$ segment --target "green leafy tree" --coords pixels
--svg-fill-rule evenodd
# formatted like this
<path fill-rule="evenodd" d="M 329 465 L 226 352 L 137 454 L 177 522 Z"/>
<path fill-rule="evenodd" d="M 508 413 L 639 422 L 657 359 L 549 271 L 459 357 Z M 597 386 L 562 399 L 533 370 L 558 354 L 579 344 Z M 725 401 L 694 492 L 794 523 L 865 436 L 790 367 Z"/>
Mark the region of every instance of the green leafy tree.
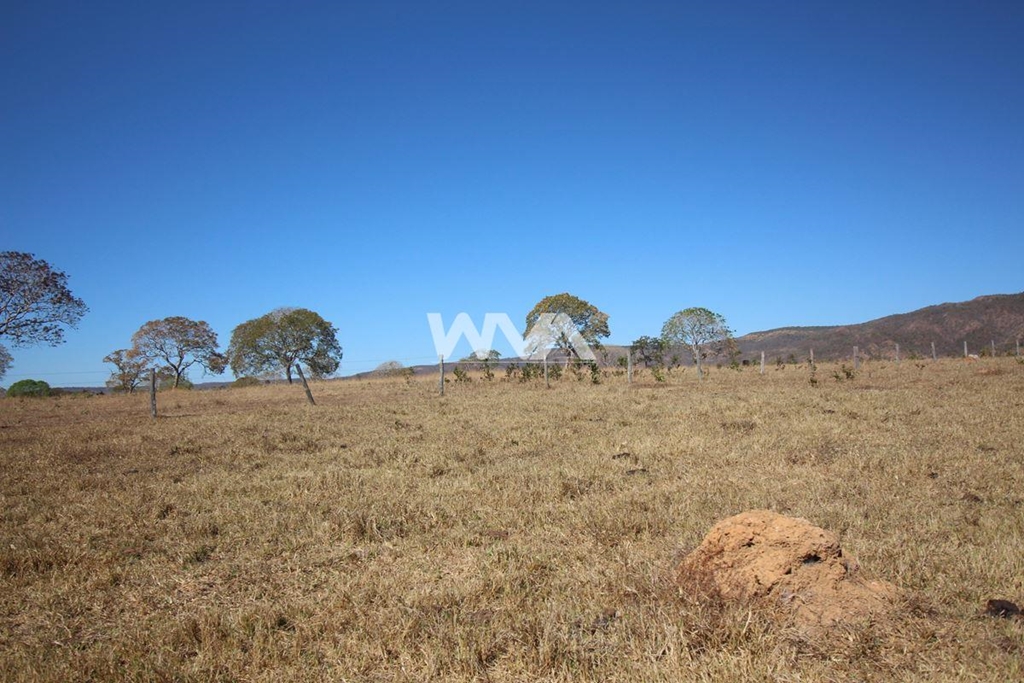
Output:
<path fill-rule="evenodd" d="M 67 275 L 51 267 L 46 261 L 35 258 L 33 254 L 9 251 L 0 252 L 0 339 L 7 339 L 16 347 L 42 343 L 55 347 L 64 341 L 64 328 L 74 328 L 88 309 L 82 300 L 75 297 L 67 287 Z M 12 364 L 12 356 L 5 347 L 0 346 L 0 378 Z"/>
<path fill-rule="evenodd" d="M 215 374 L 222 374 L 227 366 L 227 358 L 217 351 L 218 343 L 216 334 L 206 321 L 195 321 L 184 317 L 176 316 L 145 323 L 132 337 L 133 347 L 144 357 L 152 361 L 164 363 L 173 376 L 172 388 L 180 388 L 188 368 L 198 364 L 206 371 Z"/>
<path fill-rule="evenodd" d="M 724 317 L 705 308 L 694 307 L 679 311 L 668 319 L 662 329 L 662 338 L 668 346 L 683 346 L 688 349 L 697 368 L 699 378 L 703 378 L 703 359 L 711 352 L 717 353 L 732 340 L 732 332 L 728 327 Z"/>
<path fill-rule="evenodd" d="M 318 314 L 310 310 L 301 308 L 281 308 L 255 319 L 240 324 L 233 331 L 227 355 L 233 372 L 237 375 L 251 374 L 258 375 L 270 372 L 283 371 L 288 382 L 292 383 L 292 372 L 295 364 L 300 363 L 308 368 L 311 375 L 316 378 L 323 378 L 337 371 L 342 357 L 342 349 L 337 340 L 337 329 Z"/>
<path fill-rule="evenodd" d="M 14 383 L 7 390 L 6 395 L 11 398 L 18 397 L 45 397 L 50 395 L 51 389 L 46 381 L 26 379 Z"/>
<path fill-rule="evenodd" d="M 564 293 L 546 297 L 536 304 L 526 317 L 526 328 L 529 332 L 544 313 L 557 314 L 565 314 L 571 321 L 574 329 L 589 346 L 596 348 L 602 348 L 601 339 L 606 338 L 610 335 L 608 322 L 609 316 L 588 302 L 568 293 Z M 556 348 L 566 353 L 567 362 L 570 357 L 580 361 L 582 359 L 571 341 L 572 330 L 557 330 L 553 341 Z"/>
<path fill-rule="evenodd" d="M 127 393 L 133 393 L 143 379 L 145 374 L 150 368 L 150 359 L 146 358 L 137 348 L 115 350 L 103 358 L 103 362 L 113 364 L 115 369 L 106 383 L 110 388 Z"/>
<path fill-rule="evenodd" d="M 632 343 L 630 348 L 635 359 L 643 363 L 645 367 L 661 367 L 664 363 L 664 354 L 667 349 L 666 341 L 658 337 L 642 336 Z"/>

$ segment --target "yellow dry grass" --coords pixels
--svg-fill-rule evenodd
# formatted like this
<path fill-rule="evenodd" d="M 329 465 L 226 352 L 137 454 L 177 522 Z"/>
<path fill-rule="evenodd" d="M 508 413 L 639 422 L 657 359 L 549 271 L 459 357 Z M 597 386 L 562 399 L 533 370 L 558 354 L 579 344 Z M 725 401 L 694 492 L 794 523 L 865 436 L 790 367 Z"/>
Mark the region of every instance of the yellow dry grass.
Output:
<path fill-rule="evenodd" d="M 971 365 L 953 361 L 866 365 L 854 380 L 836 381 L 824 365 L 811 386 L 807 368 L 715 370 L 701 386 L 689 370 L 660 385 L 647 376 L 631 387 L 615 374 L 596 386 L 564 378 L 548 391 L 541 382 L 451 383 L 445 397 L 436 396 L 436 379 L 349 381 L 314 384 L 318 407 L 306 406 L 300 386 L 161 394 L 161 418 L 147 418 L 147 395 L 0 401 L 0 673 L 1 680 L 280 681 L 614 681 L 1021 680 L 1024 623 L 981 616 L 987 598 L 1024 598 L 1024 365 L 998 358 Z M 681 592 L 672 582 L 675 563 L 717 520 L 753 508 L 771 508 L 833 530 L 870 575 L 892 581 L 906 591 L 905 620 L 849 633 L 826 645 L 805 641 L 761 613 Z"/>

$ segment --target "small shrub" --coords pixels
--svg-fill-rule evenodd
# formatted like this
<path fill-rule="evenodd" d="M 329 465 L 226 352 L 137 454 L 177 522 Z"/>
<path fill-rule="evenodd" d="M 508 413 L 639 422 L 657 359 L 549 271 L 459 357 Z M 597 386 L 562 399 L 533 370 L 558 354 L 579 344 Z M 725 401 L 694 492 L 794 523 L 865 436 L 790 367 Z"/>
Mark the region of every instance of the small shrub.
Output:
<path fill-rule="evenodd" d="M 518 363 L 509 363 L 505 369 L 506 381 L 510 381 L 518 376 L 520 371 Z"/>
<path fill-rule="evenodd" d="M 666 381 L 665 373 L 662 367 L 654 366 L 651 370 L 652 375 L 656 382 L 662 383 Z"/>
<path fill-rule="evenodd" d="M 583 368 L 583 363 L 580 359 L 575 359 L 570 363 L 569 369 L 572 374 L 577 381 L 581 381 L 584 379 Z"/>
<path fill-rule="evenodd" d="M 589 365 L 591 380 L 592 384 L 600 384 L 601 380 L 601 372 L 599 367 L 596 362 L 590 362 Z"/>
<path fill-rule="evenodd" d="M 472 381 L 472 379 L 466 371 L 457 365 L 453 370 L 453 374 L 457 383 L 467 383 Z"/>
<path fill-rule="evenodd" d="M 838 371 L 833 371 L 833 378 L 838 382 L 845 380 L 853 380 L 855 377 L 855 371 L 844 364 L 843 364 Z"/>
<path fill-rule="evenodd" d="M 7 389 L 7 397 L 45 397 L 51 395 L 51 387 L 44 381 L 39 380 L 25 379 L 14 383 Z"/>
<path fill-rule="evenodd" d="M 257 386 L 262 384 L 258 378 L 249 376 L 244 376 L 236 379 L 231 386 L 234 388 L 241 388 Z"/>

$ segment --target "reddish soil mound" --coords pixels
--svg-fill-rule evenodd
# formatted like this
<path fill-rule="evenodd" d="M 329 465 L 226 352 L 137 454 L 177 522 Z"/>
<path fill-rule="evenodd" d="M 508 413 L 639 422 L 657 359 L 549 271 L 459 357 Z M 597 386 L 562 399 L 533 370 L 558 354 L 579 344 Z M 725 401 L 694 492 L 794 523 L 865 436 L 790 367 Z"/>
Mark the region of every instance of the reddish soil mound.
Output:
<path fill-rule="evenodd" d="M 844 624 L 861 624 L 884 618 L 891 613 L 899 592 L 891 583 L 868 580 L 862 576 L 855 560 L 844 555 L 836 535 L 813 525 L 808 521 L 761 510 L 746 512 L 724 520 L 714 526 L 698 548 L 680 562 L 678 577 L 681 585 L 701 585 L 711 587 L 726 600 L 749 601 L 768 598 L 786 607 L 796 623 L 809 628 L 829 627 Z"/>

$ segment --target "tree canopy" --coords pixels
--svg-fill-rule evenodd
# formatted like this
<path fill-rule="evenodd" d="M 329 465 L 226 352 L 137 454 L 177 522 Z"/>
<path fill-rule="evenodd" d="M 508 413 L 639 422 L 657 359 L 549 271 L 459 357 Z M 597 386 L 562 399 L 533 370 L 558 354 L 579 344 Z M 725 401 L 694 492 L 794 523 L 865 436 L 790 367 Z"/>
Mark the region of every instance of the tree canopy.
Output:
<path fill-rule="evenodd" d="M 630 348 L 635 357 L 638 361 L 643 363 L 645 367 L 661 367 L 664 363 L 664 354 L 667 349 L 667 344 L 664 339 L 645 335 L 638 338 L 632 343 Z"/>
<path fill-rule="evenodd" d="M 133 348 L 141 355 L 150 360 L 162 361 L 173 374 L 173 387 L 178 388 L 187 369 L 197 364 L 213 374 L 221 374 L 227 367 L 226 357 L 217 351 L 218 343 L 216 334 L 206 321 L 195 321 L 179 315 L 145 323 L 132 337 Z"/>
<path fill-rule="evenodd" d="M 15 347 L 40 343 L 56 346 L 64 341 L 64 327 L 74 328 L 88 309 L 82 300 L 73 295 L 67 285 L 67 276 L 32 254 L 12 251 L 0 252 L 0 338 L 7 338 Z M 0 378 L 12 362 L 11 354 L 0 345 Z"/>
<path fill-rule="evenodd" d="M 342 349 L 337 339 L 337 329 L 315 312 L 302 308 L 282 308 L 238 325 L 233 331 L 227 355 L 233 372 L 239 376 L 247 374 L 258 375 L 282 370 L 291 384 L 293 367 L 297 362 L 306 366 L 313 377 L 320 378 L 328 376 L 337 371 L 343 355 Z"/>
<path fill-rule="evenodd" d="M 677 312 L 666 321 L 662 329 L 662 337 L 669 346 L 687 346 L 697 368 L 699 377 L 703 378 L 702 360 L 710 351 L 719 352 L 722 345 L 732 340 L 732 332 L 728 327 L 724 317 L 705 308 L 695 307 Z"/>
<path fill-rule="evenodd" d="M 150 361 L 136 348 L 129 349 L 119 349 L 112 352 L 103 358 L 103 362 L 113 364 L 115 369 L 106 383 L 110 388 L 127 393 L 133 393 L 143 379 L 143 375 L 150 368 Z"/>
<path fill-rule="evenodd" d="M 555 347 L 572 357 L 580 359 L 578 351 L 573 342 L 573 332 L 578 333 L 588 345 L 598 348 L 602 346 L 600 340 L 610 335 L 608 320 L 609 316 L 588 302 L 568 293 L 563 293 L 546 297 L 536 304 L 526 317 L 526 328 L 528 335 L 544 313 L 556 315 L 563 314 L 571 320 L 574 330 L 554 330 L 553 340 Z"/>
<path fill-rule="evenodd" d="M 45 397 L 51 395 L 51 386 L 46 382 L 41 380 L 26 379 L 13 383 L 7 390 L 6 395 L 11 398 L 22 397 Z"/>

